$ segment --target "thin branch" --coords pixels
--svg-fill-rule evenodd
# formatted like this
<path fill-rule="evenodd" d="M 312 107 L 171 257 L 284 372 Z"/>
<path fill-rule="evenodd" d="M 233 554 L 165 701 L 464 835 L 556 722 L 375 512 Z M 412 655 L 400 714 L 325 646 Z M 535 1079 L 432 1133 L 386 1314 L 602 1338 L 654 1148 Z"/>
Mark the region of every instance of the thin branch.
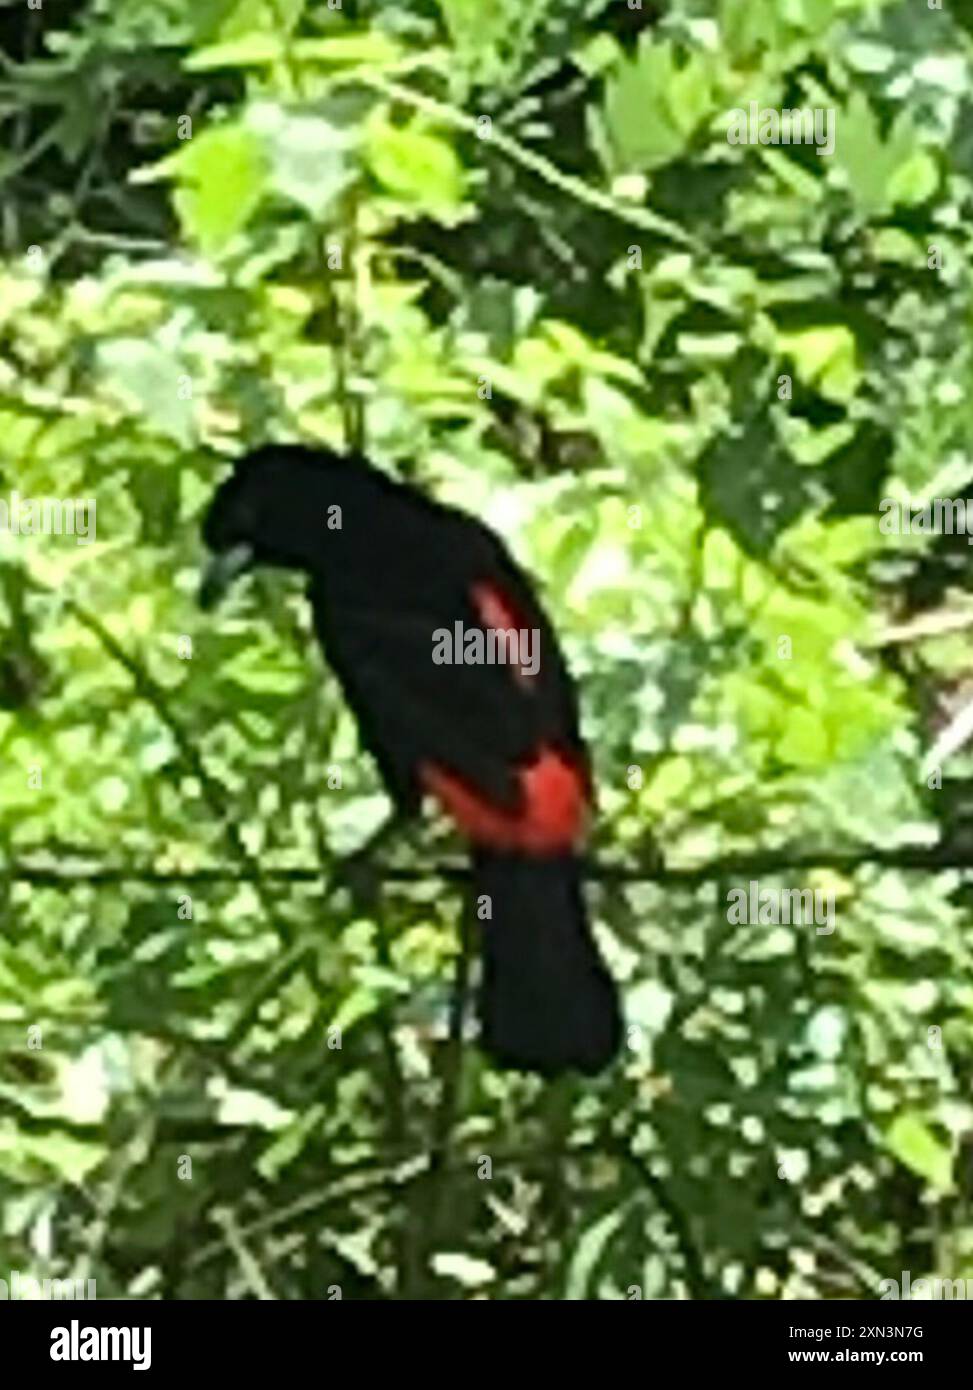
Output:
<path fill-rule="evenodd" d="M 0 185 L 9 182 L 40 157 L 43 153 L 60 139 L 62 132 L 56 123 L 46 130 L 28 147 L 0 167 Z"/>
<path fill-rule="evenodd" d="M 423 1300 L 437 1298 L 439 1293 L 430 1264 L 443 1233 L 443 1220 L 450 1174 L 451 1148 L 460 1102 L 464 1058 L 463 1027 L 468 990 L 472 935 L 469 919 L 473 912 L 464 893 L 459 916 L 460 949 L 457 958 L 450 1002 L 448 1038 L 436 1051 L 435 1067 L 440 1087 L 438 1101 L 431 1119 L 426 1167 L 418 1177 L 414 1200 L 406 1215 L 398 1296 L 406 1300 Z"/>
<path fill-rule="evenodd" d="M 882 629 L 868 645 L 876 649 L 899 644 L 908 644 L 963 631 L 973 626 L 973 608 L 958 609 L 954 608 L 944 608 L 937 611 L 922 613 L 903 623 L 890 625 Z"/>
<path fill-rule="evenodd" d="M 73 599 L 66 598 L 64 606 L 98 641 L 108 656 L 127 672 L 137 693 L 153 710 L 161 722 L 168 728 L 183 764 L 199 783 L 208 806 L 240 864 L 247 866 L 245 878 L 252 883 L 267 917 L 283 941 L 290 945 L 294 937 L 293 929 L 275 914 L 273 905 L 263 892 L 263 877 L 259 860 L 248 849 L 226 803 L 224 787 L 209 771 L 198 751 L 191 735 L 171 707 L 167 693 L 154 679 L 138 659 L 127 651 L 95 614 Z M 52 598 L 51 589 L 30 575 L 25 581 L 36 592 Z"/>
<path fill-rule="evenodd" d="M 687 1285 L 695 1301 L 711 1301 L 721 1297 L 721 1291 L 709 1281 L 705 1269 L 704 1256 L 694 1236 L 689 1219 L 672 1196 L 665 1182 L 653 1173 L 643 1158 L 634 1152 L 623 1142 L 609 1141 L 607 1147 L 631 1167 L 652 1194 L 658 1206 L 667 1216 L 682 1255 Z"/>
<path fill-rule="evenodd" d="M 678 245 L 701 249 L 699 241 L 679 225 L 647 208 L 620 200 L 572 175 L 567 174 L 551 161 L 500 130 L 494 129 L 487 142 L 511 160 L 575 200 L 635 228 L 654 234 Z M 334 81 L 368 86 L 393 100 L 406 104 L 436 119 L 477 136 L 481 134 L 476 118 L 454 106 L 427 96 L 405 85 L 376 74 L 357 70 Z"/>
<path fill-rule="evenodd" d="M 785 847 L 725 855 L 696 865 L 622 864 L 585 860 L 581 872 L 588 881 L 610 883 L 653 883 L 691 888 L 720 880 L 790 872 L 801 873 L 825 868 L 848 874 L 869 866 L 925 873 L 973 870 L 973 846 L 904 846 L 893 849 L 864 848 L 859 850 L 804 850 Z M 265 887 L 272 884 L 322 883 L 323 871 L 320 865 L 250 868 L 237 865 L 213 865 L 184 870 L 146 865 L 96 865 L 31 862 L 31 856 L 51 853 L 41 845 L 0 867 L 0 875 L 11 881 L 64 890 L 83 885 L 115 885 L 125 883 L 204 885 L 209 884 L 258 882 Z M 412 867 L 389 865 L 376 866 L 377 874 L 384 884 L 425 882 L 434 879 L 463 884 L 470 876 L 468 865 L 438 862 Z M 90 858 L 97 860 L 99 854 L 93 850 Z"/>
<path fill-rule="evenodd" d="M 260 1301 L 276 1301 L 277 1297 L 266 1278 L 259 1263 L 250 1250 L 233 1213 L 230 1208 L 221 1208 L 213 1213 L 211 1220 L 223 1233 L 226 1243 L 235 1255 L 248 1287 Z"/>

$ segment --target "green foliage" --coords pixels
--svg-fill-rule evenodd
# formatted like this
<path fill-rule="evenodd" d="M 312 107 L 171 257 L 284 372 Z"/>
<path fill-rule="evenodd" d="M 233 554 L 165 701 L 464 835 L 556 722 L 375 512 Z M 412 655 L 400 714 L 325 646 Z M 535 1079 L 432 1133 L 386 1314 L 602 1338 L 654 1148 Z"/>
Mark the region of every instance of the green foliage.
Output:
<path fill-rule="evenodd" d="M 97 0 L 64 21 L 5 7 L 0 308 L 0 496 L 96 499 L 97 538 L 0 535 L 0 1266 L 97 1279 L 99 1296 L 382 1298 L 870 1297 L 885 1276 L 973 1277 L 970 1158 L 973 1002 L 967 871 L 908 867 L 910 851 L 968 846 L 968 754 L 959 753 L 932 787 L 922 755 L 970 681 L 964 629 L 948 627 L 971 569 L 928 536 L 880 533 L 879 499 L 961 496 L 973 472 L 969 284 L 973 109 L 969 20 L 897 0 L 675 0 L 634 10 L 602 0 L 452 0 L 332 7 L 323 0 Z M 313 645 L 300 593 L 282 578 L 263 579 L 216 621 L 198 612 L 199 517 L 227 459 L 267 437 L 364 444 L 377 462 L 495 524 L 541 583 L 579 679 L 600 794 L 593 855 L 644 870 L 644 882 L 601 877 L 590 886 L 599 931 L 627 999 L 628 1048 L 614 1071 L 588 1084 L 502 1075 L 446 1039 L 462 892 L 430 870 L 457 849 L 434 820 L 394 850 L 405 876 L 353 893 L 340 867 L 388 809 L 379 778 Z M 750 105 L 834 110 L 836 150 L 727 142 L 727 113 Z M 749 883 L 834 894 L 835 927 L 729 920 L 726 893 Z M 897 638 L 921 607 L 933 624 Z"/>

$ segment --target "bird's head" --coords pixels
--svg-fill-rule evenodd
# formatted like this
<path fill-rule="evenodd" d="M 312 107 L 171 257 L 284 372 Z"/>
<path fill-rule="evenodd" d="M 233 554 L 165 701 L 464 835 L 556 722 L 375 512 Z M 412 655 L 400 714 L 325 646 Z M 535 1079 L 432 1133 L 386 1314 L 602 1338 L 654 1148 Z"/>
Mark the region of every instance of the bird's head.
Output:
<path fill-rule="evenodd" d="M 207 609 L 216 605 L 237 577 L 257 564 L 313 571 L 320 566 L 329 533 L 329 509 L 342 505 L 359 467 L 354 462 L 328 449 L 268 444 L 237 461 L 232 474 L 217 488 L 203 522 L 202 536 L 211 554 L 202 578 L 198 601 Z"/>

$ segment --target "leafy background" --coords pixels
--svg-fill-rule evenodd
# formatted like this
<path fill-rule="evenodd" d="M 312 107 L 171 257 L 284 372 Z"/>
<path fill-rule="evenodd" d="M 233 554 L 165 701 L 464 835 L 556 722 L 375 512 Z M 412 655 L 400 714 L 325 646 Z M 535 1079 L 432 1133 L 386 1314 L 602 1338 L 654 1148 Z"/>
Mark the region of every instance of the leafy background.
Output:
<path fill-rule="evenodd" d="M 885 0 L 408 0 L 394 6 L 349 0 L 46 0 L 42 10 L 0 3 L 0 481 L 5 495 L 96 498 L 97 543 L 0 535 L 0 1266 L 49 1277 L 96 1277 L 99 1296 L 186 1298 L 866 1298 L 889 1276 L 973 1277 L 973 963 L 969 941 L 973 765 L 962 749 L 931 775 L 923 757 L 972 696 L 966 539 L 881 534 L 879 500 L 961 495 L 973 474 L 969 265 L 973 122 L 969 9 Z M 230 458 L 266 437 L 363 444 L 381 465 L 490 520 L 539 579 L 579 679 L 601 796 L 590 895 L 599 933 L 626 995 L 628 1045 L 617 1067 L 594 1082 L 503 1075 L 447 1036 L 463 894 L 459 848 L 434 820 L 383 858 L 367 891 L 341 871 L 388 809 L 376 772 L 312 642 L 298 585 L 263 577 L 213 622 L 195 607 L 201 510 Z M 750 104 L 833 108 L 837 149 L 728 145 L 725 113 Z M 726 892 L 747 882 L 834 891 L 837 930 L 727 922 Z"/>

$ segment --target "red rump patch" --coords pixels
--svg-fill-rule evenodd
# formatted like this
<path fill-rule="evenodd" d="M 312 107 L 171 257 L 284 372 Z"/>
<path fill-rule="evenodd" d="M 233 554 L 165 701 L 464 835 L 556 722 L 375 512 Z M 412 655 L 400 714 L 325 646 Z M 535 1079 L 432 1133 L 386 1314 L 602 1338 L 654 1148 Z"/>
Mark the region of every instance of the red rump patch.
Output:
<path fill-rule="evenodd" d="M 489 581 L 478 581 L 472 585 L 471 592 L 474 605 L 484 626 L 503 630 L 516 629 L 527 626 L 508 598 Z"/>
<path fill-rule="evenodd" d="M 470 588 L 473 605 L 484 628 L 502 631 L 529 631 L 530 626 L 505 594 L 490 582 L 485 580 L 474 583 Z M 525 670 L 522 666 L 511 665 L 511 673 L 517 682 L 528 689 L 537 674 Z"/>
<path fill-rule="evenodd" d="M 517 811 L 511 812 L 490 804 L 478 791 L 458 776 L 433 763 L 421 763 L 418 773 L 424 785 L 440 802 L 462 831 L 472 840 L 496 850 L 548 854 L 577 850 L 584 836 L 587 810 L 587 776 L 563 754 L 547 746 L 542 746 L 535 757 L 519 771 L 523 802 Z"/>

